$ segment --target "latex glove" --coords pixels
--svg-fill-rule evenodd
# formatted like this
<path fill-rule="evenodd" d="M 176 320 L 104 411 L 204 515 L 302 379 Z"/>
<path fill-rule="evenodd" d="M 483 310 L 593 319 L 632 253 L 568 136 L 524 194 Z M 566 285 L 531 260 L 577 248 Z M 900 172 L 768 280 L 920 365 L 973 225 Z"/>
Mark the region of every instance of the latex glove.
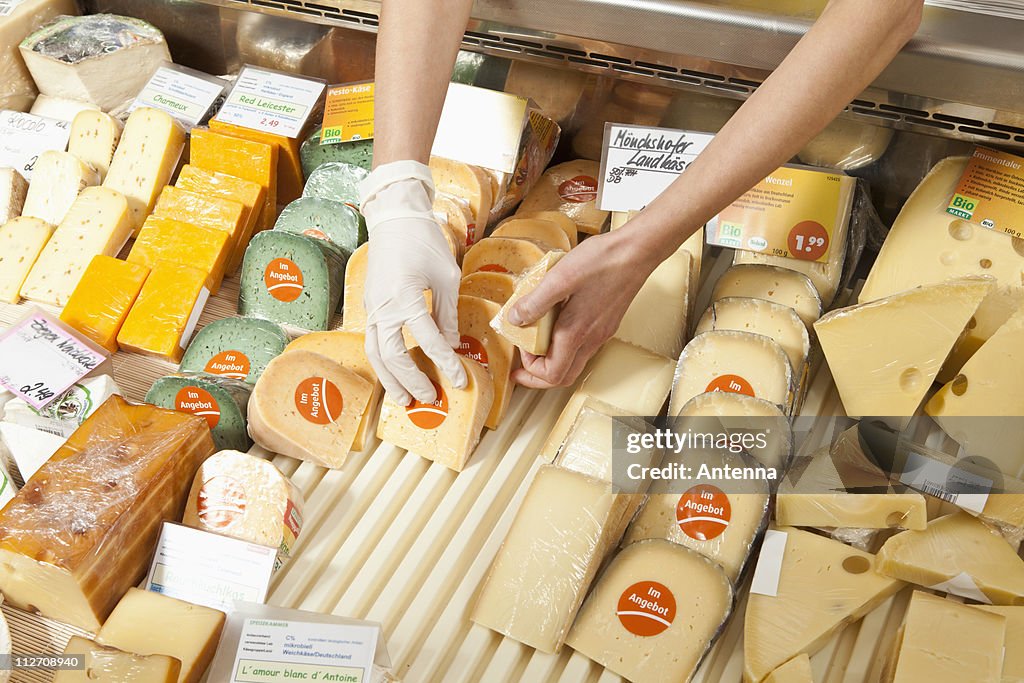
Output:
<path fill-rule="evenodd" d="M 401 328 L 406 325 L 423 351 L 456 388 L 465 388 L 467 381 L 465 370 L 454 349 L 459 343 L 457 308 L 460 271 L 432 212 L 434 185 L 427 165 L 412 161 L 398 161 L 378 167 L 360 185 L 362 206 L 369 232 L 368 262 L 363 304 L 367 314 L 366 353 L 389 398 L 400 405 L 408 405 L 413 397 L 428 404 L 436 399 L 436 391 L 428 377 L 417 367 L 407 351 Z M 423 292 L 432 290 L 434 317 L 427 308 Z"/>

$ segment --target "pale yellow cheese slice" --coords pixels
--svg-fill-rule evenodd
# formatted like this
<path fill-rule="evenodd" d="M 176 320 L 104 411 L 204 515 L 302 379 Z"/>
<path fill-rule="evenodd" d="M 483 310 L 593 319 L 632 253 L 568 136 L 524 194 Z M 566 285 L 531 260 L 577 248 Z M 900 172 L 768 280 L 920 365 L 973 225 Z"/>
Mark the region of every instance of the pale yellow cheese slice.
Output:
<path fill-rule="evenodd" d="M 518 361 L 514 345 L 490 328 L 490 321 L 500 313 L 500 305 L 495 302 L 473 296 L 460 295 L 458 301 L 458 313 L 460 344 L 456 351 L 461 355 L 476 361 L 486 368 L 494 383 L 494 399 L 485 421 L 485 426 L 490 429 L 497 429 L 507 411 L 514 386 L 510 376 Z"/>
<path fill-rule="evenodd" d="M 535 355 L 546 355 L 551 341 L 551 337 L 558 313 L 557 306 L 549 310 L 538 320 L 523 326 L 515 326 L 507 320 L 508 312 L 521 300 L 534 292 L 551 270 L 566 253 L 562 251 L 550 251 L 521 275 L 511 296 L 502 306 L 499 312 L 491 321 L 491 326 L 497 333 L 520 349 Z"/>

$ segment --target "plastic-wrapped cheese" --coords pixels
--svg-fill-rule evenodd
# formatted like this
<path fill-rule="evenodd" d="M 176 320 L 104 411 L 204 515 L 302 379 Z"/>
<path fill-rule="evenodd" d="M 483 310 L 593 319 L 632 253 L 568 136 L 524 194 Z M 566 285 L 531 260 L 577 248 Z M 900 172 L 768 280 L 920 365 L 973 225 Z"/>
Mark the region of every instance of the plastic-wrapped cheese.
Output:
<path fill-rule="evenodd" d="M 802 163 L 813 166 L 824 167 L 845 171 L 855 170 L 874 163 L 884 155 L 893 137 L 893 129 L 869 124 L 837 117 L 825 129 L 804 146 L 797 155 Z"/>
<path fill-rule="evenodd" d="M 192 192 L 176 186 L 167 186 L 161 192 L 153 211 L 154 216 L 176 220 L 203 228 L 221 231 L 228 235 L 227 246 L 228 252 L 223 268 L 224 273 L 230 272 L 229 265 L 236 261 L 240 262 L 246 245 L 243 241 L 245 228 L 246 208 L 240 202 L 220 197 L 208 192 Z"/>
<path fill-rule="evenodd" d="M 206 422 L 193 416 L 149 406 L 131 406 L 118 396 L 112 396 L 79 428 L 0 513 L 0 589 L 8 603 L 95 633 L 125 591 L 139 582 L 148 567 L 162 522 L 180 516 L 192 478 L 203 460 L 215 450 Z"/>
<path fill-rule="evenodd" d="M 692 288 L 694 262 L 690 252 L 680 248 L 659 265 L 648 278 L 628 308 L 614 336 L 620 339 L 668 357 L 679 357 L 688 335 L 689 315 L 692 300 L 697 294 Z"/>
<path fill-rule="evenodd" d="M 28 189 L 28 183 L 19 172 L 11 168 L 0 168 L 0 227 L 10 220 L 21 215 Z"/>
<path fill-rule="evenodd" d="M 159 263 L 174 263 L 191 266 L 206 273 L 205 287 L 214 295 L 219 291 L 224 275 L 224 270 L 231 251 L 230 235 L 222 230 L 203 227 L 160 216 L 154 215 L 146 219 L 127 257 L 129 262 L 145 266 L 151 270 Z"/>
<path fill-rule="evenodd" d="M 269 362 L 282 353 L 289 342 L 288 336 L 281 327 L 270 321 L 252 318 L 225 318 L 211 323 L 200 330 L 187 348 L 180 364 L 181 372 L 202 373 L 220 376 L 255 384 Z"/>
<path fill-rule="evenodd" d="M 647 540 L 626 546 L 612 560 L 601 576 L 580 612 L 565 642 L 576 651 L 630 681 L 649 683 L 660 681 L 689 681 L 729 618 L 732 608 L 733 590 L 729 580 L 719 568 L 700 555 L 680 546 L 661 540 Z"/>
<path fill-rule="evenodd" d="M 71 124 L 68 151 L 83 162 L 89 165 L 97 171 L 101 182 L 105 179 L 123 131 L 123 125 L 119 120 L 101 111 L 85 110 L 75 116 Z"/>
<path fill-rule="evenodd" d="M 469 249 L 463 258 L 462 273 L 464 277 L 476 272 L 494 272 L 518 275 L 523 273 L 543 258 L 547 251 L 544 247 L 529 240 L 498 237 L 482 240 Z"/>
<path fill-rule="evenodd" d="M 535 355 L 543 355 L 547 353 L 558 312 L 557 307 L 548 311 L 539 319 L 527 325 L 517 326 L 507 321 L 508 313 L 520 300 L 533 292 L 566 252 L 552 251 L 544 255 L 538 262 L 522 273 L 511 296 L 502 306 L 500 312 L 491 320 L 491 326 L 496 332 L 522 350 Z"/>
<path fill-rule="evenodd" d="M 474 242 L 482 235 L 487 226 L 494 197 L 490 180 L 481 169 L 467 164 L 438 157 L 430 157 L 430 168 L 436 190 L 468 202 L 473 219 L 473 227 L 468 231 Z"/>
<path fill-rule="evenodd" d="M 328 357 L 309 351 L 299 349 L 288 352 L 272 360 L 256 384 L 249 405 L 249 432 L 255 442 L 270 451 L 308 461 L 324 467 L 339 468 L 344 464 L 373 391 L 371 384 L 357 374 Z"/>
<path fill-rule="evenodd" d="M 348 255 L 352 254 L 359 246 L 368 240 L 365 222 L 359 212 L 347 204 L 332 199 L 312 196 L 305 196 L 290 203 L 283 209 L 275 224 L 275 230 L 300 234 L 329 242 Z"/>
<path fill-rule="evenodd" d="M 0 21 L 0 109 L 18 111 L 28 111 L 38 91 L 19 51 L 19 45 L 24 38 L 39 27 L 44 25 L 60 15 L 74 15 L 79 13 L 78 3 L 73 0 L 24 0 L 16 3 L 9 3 L 5 9 L 9 10 Z"/>
<path fill-rule="evenodd" d="M 477 271 L 461 278 L 459 291 L 460 295 L 472 296 L 493 302 L 501 306 L 511 297 L 515 287 L 515 278 L 511 274 L 485 271 Z"/>
<path fill-rule="evenodd" d="M 385 396 L 377 431 L 379 438 L 427 459 L 437 462 L 455 471 L 463 471 L 479 440 L 494 399 L 494 383 L 488 371 L 475 361 L 460 357 L 469 382 L 464 389 L 457 389 L 451 385 L 447 377 L 439 371 L 419 348 L 410 350 L 411 358 L 435 386 L 436 400 L 428 404 L 416 401 L 408 406 L 399 406 Z"/>
<path fill-rule="evenodd" d="M 734 265 L 723 274 L 716 284 L 712 296 L 713 301 L 731 297 L 739 297 L 763 299 L 792 308 L 809 328 L 821 315 L 823 308 L 821 298 L 810 279 L 804 274 L 774 266 L 755 264 Z"/>
<path fill-rule="evenodd" d="M 660 450 L 649 448 L 617 460 L 614 456 L 616 449 L 623 449 L 629 435 L 645 433 L 649 425 L 640 417 L 619 415 L 620 410 L 596 399 L 589 398 L 581 406 L 575 421 L 559 451 L 555 462 L 558 466 L 615 484 L 618 490 L 629 492 L 625 486 L 627 479 L 626 466 L 635 462 L 647 467 L 658 465 L 662 454 Z"/>
<path fill-rule="evenodd" d="M 33 169 L 33 174 L 22 211 L 22 216 L 38 218 L 52 225 L 60 224 L 77 197 L 85 187 L 98 185 L 101 180 L 97 171 L 70 153 L 50 150 L 40 154 Z"/>
<path fill-rule="evenodd" d="M 83 669 L 62 669 L 57 671 L 53 679 L 53 683 L 114 683 L 128 681 L 145 681 L 149 683 L 177 683 L 181 672 L 181 661 L 166 655 L 140 655 L 101 645 L 80 636 L 73 636 L 64 650 L 64 655 L 79 655 L 82 659 Z"/>
<path fill-rule="evenodd" d="M 341 162 L 355 165 L 367 171 L 372 169 L 373 149 L 373 140 L 369 139 L 323 145 L 321 144 L 322 128 L 317 126 L 307 137 L 300 146 L 300 159 L 304 177 L 308 179 L 317 168 L 324 164 L 334 162 Z"/>
<path fill-rule="evenodd" d="M 566 234 L 557 224 L 552 221 L 540 219 L 511 218 L 501 223 L 491 234 L 491 237 L 504 237 L 529 239 L 539 243 L 552 250 L 570 251 L 571 245 Z"/>
<path fill-rule="evenodd" d="M 54 229 L 52 225 L 37 218 L 17 217 L 0 226 L 0 300 L 10 303 L 19 303 L 23 284 L 53 233 Z"/>
<path fill-rule="evenodd" d="M 513 343 L 495 332 L 490 326 L 490 321 L 500 314 L 500 306 L 492 301 L 472 296 L 460 295 L 458 301 L 458 317 L 460 337 L 460 345 L 456 350 L 459 354 L 476 361 L 486 368 L 493 381 L 494 389 L 494 399 L 485 421 L 485 426 L 495 430 L 500 424 L 508 407 L 514 386 L 510 376 L 518 360 Z"/>
<path fill-rule="evenodd" d="M 599 164 L 595 161 L 579 159 L 553 166 L 544 173 L 530 192 L 523 200 L 516 214 L 538 211 L 554 210 L 565 214 L 575 222 L 579 231 L 591 234 L 603 233 L 610 214 L 597 208 L 597 193 L 600 170 Z"/>
<path fill-rule="evenodd" d="M 204 170 L 232 175 L 259 184 L 263 189 L 263 204 L 259 211 L 258 228 L 262 230 L 272 229 L 276 218 L 278 197 L 277 185 L 278 147 L 267 143 L 244 139 L 200 128 L 193 128 L 190 135 L 189 158 L 190 164 Z"/>
<path fill-rule="evenodd" d="M 222 377 L 178 374 L 163 377 L 156 380 L 146 395 L 145 401 L 154 405 L 202 417 L 207 421 L 216 447 L 222 450 L 247 450 L 251 445 L 246 429 L 246 416 L 251 387 L 241 381 Z"/>
<path fill-rule="evenodd" d="M 269 461 L 238 451 L 222 450 L 209 458 L 201 465 L 192 485 L 182 521 L 186 525 L 209 532 L 243 540 L 259 545 L 279 548 L 275 567 L 278 569 L 289 559 L 302 527 L 304 499 L 297 487 Z"/>
<path fill-rule="evenodd" d="M 687 430 L 698 433 L 719 433 L 740 434 L 731 438 L 740 438 L 753 445 L 746 451 L 763 466 L 774 468 L 780 476 L 785 472 L 789 464 L 793 448 L 793 440 L 789 420 L 778 405 L 764 399 L 728 392 L 709 392 L 695 396 L 683 405 L 677 413 L 670 411 L 669 416 L 676 414 L 679 418 L 676 429 L 679 434 Z M 763 444 L 759 443 L 759 439 L 741 436 L 745 434 L 763 437 Z"/>
<path fill-rule="evenodd" d="M 370 174 L 367 170 L 359 166 L 342 162 L 331 162 L 320 165 L 308 176 L 302 193 L 302 197 L 315 197 L 345 204 L 358 209 L 360 202 L 359 184 Z"/>
<path fill-rule="evenodd" d="M 220 121 L 215 118 L 209 122 L 210 130 L 227 136 L 269 145 L 277 150 L 276 201 L 283 204 L 288 203 L 300 197 L 303 189 L 303 178 L 299 153 L 300 140 Z"/>
<path fill-rule="evenodd" d="M 565 234 L 569 242 L 570 249 L 577 246 L 578 236 L 578 232 L 576 224 L 569 216 L 559 211 L 551 210 L 539 210 L 537 211 L 519 211 L 513 216 L 499 224 L 500 227 L 509 222 L 519 220 L 541 220 L 555 223 Z"/>
<path fill-rule="evenodd" d="M 475 225 L 474 219 L 470 211 L 467 202 L 442 193 L 435 193 L 432 209 L 439 223 L 445 223 L 457 243 L 456 260 L 460 263 L 467 247 L 476 242 L 476 235 L 470 233 L 470 227 Z"/>
<path fill-rule="evenodd" d="M 204 271 L 184 265 L 161 261 L 152 269 L 137 298 L 124 321 L 117 335 L 118 345 L 121 349 L 168 359 L 176 363 L 180 360 L 209 297 L 209 291 L 205 286 L 207 275 Z"/>

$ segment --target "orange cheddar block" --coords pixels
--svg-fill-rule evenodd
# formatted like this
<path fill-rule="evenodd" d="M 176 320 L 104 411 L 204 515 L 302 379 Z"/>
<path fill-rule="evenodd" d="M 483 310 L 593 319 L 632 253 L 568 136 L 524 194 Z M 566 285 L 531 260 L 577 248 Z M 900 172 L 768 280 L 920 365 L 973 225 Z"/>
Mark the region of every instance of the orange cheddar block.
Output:
<path fill-rule="evenodd" d="M 200 465 L 215 449 L 206 419 L 149 405 L 132 406 L 116 394 L 105 401 L 68 439 L 0 512 L 0 586 L 5 602 L 95 633 L 127 590 L 139 583 L 148 568 L 163 521 L 181 517 L 191 483 Z"/>
<path fill-rule="evenodd" d="M 241 263 L 244 252 L 251 237 L 256 231 L 266 193 L 264 187 L 258 183 L 231 175 L 205 169 L 190 164 L 182 167 L 175 186 L 188 191 L 228 199 L 241 203 L 244 208 L 244 221 L 237 248 L 229 259 L 226 272 L 230 274 L 236 272 Z"/>
<path fill-rule="evenodd" d="M 200 168 L 232 175 L 261 185 L 264 189 L 263 205 L 258 223 L 260 230 L 272 229 L 276 220 L 278 160 L 278 146 L 243 139 L 201 128 L 196 128 L 191 131 L 189 163 Z"/>
<path fill-rule="evenodd" d="M 245 229 L 246 209 L 243 204 L 235 200 L 218 197 L 211 194 L 193 192 L 176 186 L 167 186 L 161 194 L 154 209 L 154 215 L 184 222 L 201 227 L 214 229 L 226 232 L 229 236 L 228 244 L 229 248 L 224 272 L 229 272 L 228 266 L 237 258 L 240 262 L 241 256 L 238 251 L 244 252 L 245 245 L 240 242 Z"/>
<path fill-rule="evenodd" d="M 179 362 L 210 293 L 206 287 L 207 273 L 194 267 L 160 260 L 153 268 L 136 301 L 125 320 L 117 337 L 118 344 L 122 349 Z"/>
<path fill-rule="evenodd" d="M 251 129 L 213 119 L 209 124 L 211 130 L 228 135 L 271 145 L 278 149 L 278 202 L 283 205 L 302 196 L 304 182 L 299 151 L 302 138 L 290 138 L 280 135 Z"/>
<path fill-rule="evenodd" d="M 112 353 L 118 350 L 116 337 L 150 272 L 149 267 L 98 254 L 93 258 L 61 313 L 60 319 Z"/>
<path fill-rule="evenodd" d="M 230 236 L 223 231 L 158 216 L 152 216 L 146 220 L 127 258 L 130 263 L 137 263 L 153 269 L 159 261 L 164 261 L 186 265 L 202 270 L 207 274 L 205 285 L 212 295 L 219 291 L 230 249 Z"/>

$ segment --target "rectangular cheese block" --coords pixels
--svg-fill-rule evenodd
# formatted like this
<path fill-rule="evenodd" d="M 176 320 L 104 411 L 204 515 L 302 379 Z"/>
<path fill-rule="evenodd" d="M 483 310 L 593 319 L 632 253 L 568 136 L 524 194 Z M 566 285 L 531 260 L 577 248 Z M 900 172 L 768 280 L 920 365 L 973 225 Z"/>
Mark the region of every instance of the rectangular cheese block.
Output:
<path fill-rule="evenodd" d="M 176 362 L 180 360 L 209 297 L 209 291 L 206 287 L 207 272 L 188 266 L 162 261 L 153 267 L 136 300 L 117 335 L 117 343 L 121 349 L 163 358 Z"/>
<path fill-rule="evenodd" d="M 470 296 L 493 302 L 501 306 L 511 297 L 515 287 L 515 277 L 505 273 L 479 271 L 463 277 L 460 282 L 459 291 L 460 295 Z"/>
<path fill-rule="evenodd" d="M 427 459 L 437 462 L 455 471 L 462 471 L 466 466 L 479 440 L 494 399 L 494 383 L 488 371 L 477 362 L 464 357 L 460 358 L 466 371 L 468 383 L 464 389 L 456 389 L 418 347 L 409 351 L 412 359 L 431 381 L 437 393 L 436 400 L 429 404 L 415 401 L 408 406 L 397 405 L 386 396 L 383 402 L 377 433 L 379 438 Z"/>
<path fill-rule="evenodd" d="M 354 372 L 329 357 L 310 351 L 300 349 L 287 352 L 271 361 L 255 385 L 249 407 L 249 433 L 257 444 L 270 451 L 311 462 L 323 467 L 340 468 L 346 461 L 362 418 L 373 392 L 371 384 Z"/>
<path fill-rule="evenodd" d="M 733 591 L 730 581 L 719 568 L 697 553 L 663 540 L 648 540 L 628 545 L 617 554 L 601 575 L 574 623 L 566 643 L 576 651 L 630 681 L 688 681 L 694 675 L 704 656 L 723 629 L 732 611 Z"/>
<path fill-rule="evenodd" d="M 204 417 L 208 423 L 214 443 L 218 450 L 248 450 L 252 445 L 246 430 L 247 407 L 251 391 L 251 386 L 232 378 L 197 375 L 177 374 L 156 379 L 144 398 L 145 402 L 156 406 Z"/>
<path fill-rule="evenodd" d="M 490 321 L 500 314 L 501 306 L 495 302 L 472 296 L 460 295 L 458 301 L 458 315 L 460 342 L 456 352 L 481 364 L 492 377 L 494 388 L 494 399 L 485 421 L 485 426 L 490 429 L 497 429 L 501 422 L 509 405 L 514 385 L 511 379 L 511 374 L 518 362 L 515 348 L 512 342 L 495 332 L 490 325 Z"/>
<path fill-rule="evenodd" d="M 272 229 L 276 218 L 277 192 L 278 146 L 240 138 L 196 127 L 190 132 L 189 163 L 205 170 L 233 175 L 246 180 L 258 183 L 264 190 L 263 202 L 258 223 L 259 230 Z"/>
<path fill-rule="evenodd" d="M 590 234 L 597 234 L 605 231 L 610 214 L 597 208 L 597 194 L 600 166 L 598 162 L 582 159 L 577 159 L 553 166 L 547 169 L 521 203 L 517 213 L 554 210 L 565 214 L 575 222 L 579 231 Z"/>
<path fill-rule="evenodd" d="M 679 249 L 660 264 L 648 278 L 628 308 L 616 332 L 614 337 L 668 357 L 678 358 L 688 337 L 690 298 L 696 296 L 696 290 L 691 289 L 693 261 L 691 254 L 686 249 Z"/>
<path fill-rule="evenodd" d="M 478 594 L 470 617 L 474 622 L 543 652 L 553 653 L 559 650 L 594 578 L 607 553 L 618 541 L 619 524 L 625 499 L 612 492 L 609 483 L 554 466 L 542 466 L 531 483 L 522 504 Z"/>
<path fill-rule="evenodd" d="M 82 161 L 96 170 L 101 182 L 105 179 L 123 131 L 122 123 L 108 114 L 94 110 L 85 110 L 77 114 L 71 122 L 68 151 Z"/>
<path fill-rule="evenodd" d="M 774 671 L 765 679 L 765 683 L 814 683 L 809 656 L 805 653 L 801 653 Z"/>
<path fill-rule="evenodd" d="M 147 266 L 120 260 L 109 256 L 100 255 L 93 258 L 61 313 L 61 320 L 77 330 L 96 343 L 113 353 L 118 350 L 117 336 L 131 308 L 134 304 L 150 272 Z"/>
<path fill-rule="evenodd" d="M 212 661 L 225 621 L 223 612 L 132 587 L 117 606 L 96 637 L 100 643 L 144 655 L 160 654 L 178 659 L 182 664 L 178 683 L 199 683 Z"/>
<path fill-rule="evenodd" d="M 11 168 L 0 168 L 0 227 L 12 219 L 21 215 L 28 189 L 28 183 L 19 172 Z"/>
<path fill-rule="evenodd" d="M 492 237 L 507 237 L 529 239 L 543 245 L 549 250 L 569 251 L 572 246 L 564 230 L 557 224 L 550 220 L 514 217 L 505 220 L 491 232 Z"/>
<path fill-rule="evenodd" d="M 237 202 L 243 204 L 243 226 L 238 240 L 238 244 L 228 263 L 227 271 L 230 275 L 236 272 L 244 255 L 244 251 L 252 236 L 256 232 L 264 202 L 266 192 L 263 186 L 256 182 L 213 170 L 207 170 L 191 164 L 181 167 L 175 186 L 187 191 Z"/>
<path fill-rule="evenodd" d="M 483 170 L 465 163 L 431 156 L 429 164 L 436 191 L 453 196 L 466 202 L 472 215 L 473 223 L 468 229 L 467 246 L 473 244 L 482 237 L 488 224 L 494 198 L 494 189 L 491 184 L 491 180 Z"/>
<path fill-rule="evenodd" d="M 128 683 L 132 681 L 144 681 L 148 683 L 178 683 L 182 664 L 180 660 L 164 655 L 140 655 L 101 645 L 80 636 L 73 636 L 64 650 L 64 655 L 79 655 L 83 657 L 84 669 L 67 669 L 57 670 L 52 683 Z"/>
<path fill-rule="evenodd" d="M 1014 607 L 979 605 L 974 605 L 975 608 L 1004 617 L 1006 621 L 1006 632 L 1004 644 L 1002 675 L 1002 683 L 1021 683 L 1024 679 L 1024 607 Z"/>
<path fill-rule="evenodd" d="M 229 235 L 228 243 L 229 251 L 224 271 L 229 272 L 227 266 L 234 261 L 240 262 L 246 245 L 242 241 L 245 228 L 246 210 L 242 204 L 233 200 L 221 198 L 209 193 L 196 193 L 173 186 L 167 186 L 161 192 L 153 211 L 154 215 L 187 223 L 204 228 L 222 231 Z"/>
<path fill-rule="evenodd" d="M 795 310 L 808 328 L 821 316 L 823 309 L 821 298 L 810 279 L 801 273 L 773 266 L 754 264 L 749 265 L 734 265 L 721 276 L 715 285 L 712 296 L 713 302 L 728 297 L 760 298 L 789 307 Z"/>
<path fill-rule="evenodd" d="M 60 15 L 74 15 L 80 13 L 77 4 L 74 0 L 25 0 L 9 6 L 10 12 L 0 19 L 0 109 L 19 111 L 28 111 L 38 91 L 21 55 L 18 47 L 22 40 L 32 32 Z"/>
<path fill-rule="evenodd" d="M 814 327 L 840 394 L 846 413 L 851 416 L 913 416 L 949 353 L 993 284 L 989 278 L 963 278 L 909 290 L 866 304 L 845 308 L 828 314 L 815 323 Z"/>
<path fill-rule="evenodd" d="M 497 237 L 489 237 L 472 246 L 465 254 L 462 265 L 462 273 L 463 277 L 479 271 L 488 272 L 506 273 L 514 275 L 521 275 L 541 260 L 547 252 L 545 248 L 531 240 Z"/>
<path fill-rule="evenodd" d="M 1004 654 L 1003 647 L 1008 621 L 1002 616 L 916 590 L 912 595 L 902 629 L 895 665 L 894 683 L 932 683 L 936 681 L 956 681 L 960 683 L 1001 683 Z"/>
<path fill-rule="evenodd" d="M 133 228 L 137 232 L 152 211 L 158 196 L 164 187 L 168 184 L 181 156 L 185 141 L 185 132 L 170 115 L 162 111 L 143 107 L 136 110 L 129 116 L 103 185 L 124 195 L 128 200 Z"/>
<path fill-rule="evenodd" d="M 106 187 L 88 187 L 81 192 L 44 248 L 22 288 L 21 297 L 37 302 L 57 306 L 65 305 L 92 259 L 95 255 L 116 256 L 132 233 L 132 221 L 128 203 L 123 195 Z"/>
<path fill-rule="evenodd" d="M 146 219 L 128 255 L 127 260 L 153 269 L 160 262 L 173 263 L 191 266 L 206 273 L 205 287 L 214 295 L 218 292 L 224 276 L 224 270 L 230 251 L 230 235 L 220 230 L 203 227 L 160 216 L 154 215 Z"/>
<path fill-rule="evenodd" d="M 23 216 L 38 218 L 53 225 L 60 224 L 78 195 L 85 187 L 97 185 L 101 182 L 97 171 L 70 153 L 50 150 L 40 154 L 33 169 L 32 181 L 29 187 L 22 212 Z"/>
<path fill-rule="evenodd" d="M 284 136 L 248 128 L 213 119 L 208 123 L 211 130 L 223 134 L 273 146 L 277 149 L 278 166 L 277 175 L 277 203 L 286 204 L 302 196 L 304 183 L 300 157 L 301 138 L 288 138 Z"/>
<path fill-rule="evenodd" d="M 558 312 L 558 306 L 548 311 L 539 319 L 527 325 L 517 326 L 508 322 L 507 317 L 509 310 L 538 287 L 546 276 L 566 252 L 562 251 L 553 251 L 546 254 L 519 277 L 512 295 L 501 308 L 500 312 L 491 321 L 492 328 L 500 335 L 521 350 L 536 355 L 543 355 L 547 353 Z"/>
<path fill-rule="evenodd" d="M 289 342 L 288 334 L 278 325 L 270 321 L 252 318 L 237 318 L 233 317 L 214 321 L 203 327 L 188 346 L 180 364 L 181 372 L 204 373 L 243 381 L 254 385 L 269 362 L 282 353 Z"/>
<path fill-rule="evenodd" d="M 77 430 L 0 513 L 0 589 L 11 604 L 95 633 L 125 592 L 140 581 L 148 567 L 162 522 L 181 514 L 190 483 L 202 461 L 215 450 L 206 423 L 195 417 L 146 405 L 131 406 L 118 396 L 112 396 Z"/>
<path fill-rule="evenodd" d="M 0 226 L 0 300 L 13 304 L 20 302 L 20 292 L 27 276 L 55 230 L 52 225 L 36 218 L 17 217 Z"/>

